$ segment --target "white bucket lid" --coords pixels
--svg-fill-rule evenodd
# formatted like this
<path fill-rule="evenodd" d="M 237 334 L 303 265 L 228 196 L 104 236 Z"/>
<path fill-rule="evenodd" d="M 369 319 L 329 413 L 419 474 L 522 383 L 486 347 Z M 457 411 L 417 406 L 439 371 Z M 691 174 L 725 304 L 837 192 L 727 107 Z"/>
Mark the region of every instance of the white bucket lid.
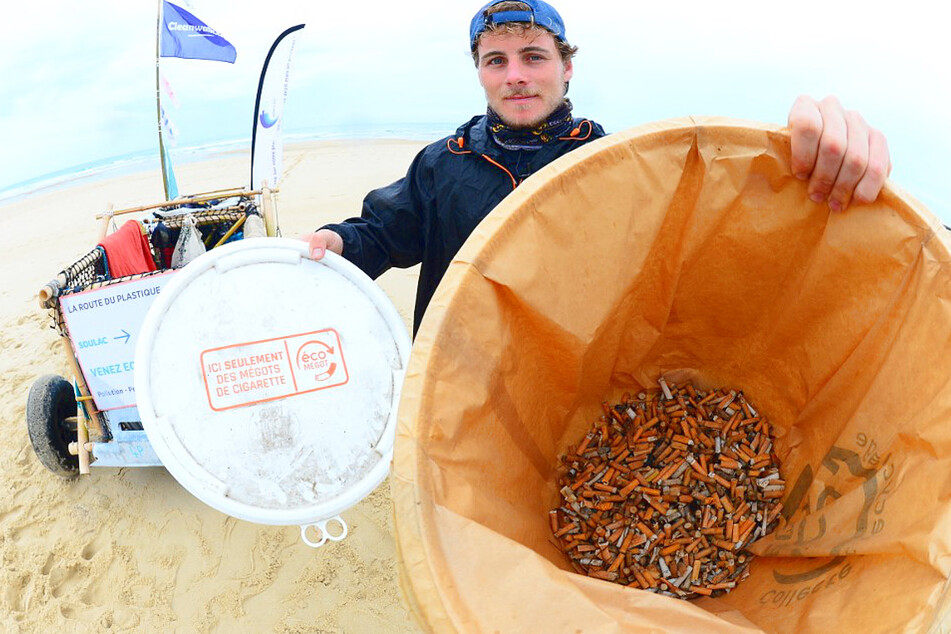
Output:
<path fill-rule="evenodd" d="M 411 344 L 404 322 L 383 291 L 355 266 L 330 252 L 320 262 L 306 258 L 308 246 L 300 240 L 260 238 L 236 242 L 207 252 L 175 274 L 149 310 L 138 338 L 134 371 L 138 408 L 149 440 L 165 467 L 191 494 L 228 515 L 263 524 L 307 524 L 329 519 L 363 499 L 386 477 L 392 456 L 398 401 Z"/>

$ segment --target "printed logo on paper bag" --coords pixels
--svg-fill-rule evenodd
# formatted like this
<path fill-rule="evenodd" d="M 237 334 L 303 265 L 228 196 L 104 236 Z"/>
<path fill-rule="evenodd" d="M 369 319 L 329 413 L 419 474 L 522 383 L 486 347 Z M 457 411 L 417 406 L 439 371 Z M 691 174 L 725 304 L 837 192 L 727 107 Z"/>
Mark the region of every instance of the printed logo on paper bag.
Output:
<path fill-rule="evenodd" d="M 763 583 L 759 603 L 775 608 L 788 608 L 846 579 L 852 572 L 854 563 L 848 556 L 858 552 L 858 543 L 883 531 L 886 526 L 886 508 L 891 495 L 897 490 L 896 467 L 891 455 L 881 455 L 879 443 L 869 434 L 858 432 L 851 447 L 831 446 L 817 467 L 818 473 L 808 464 L 804 466 L 785 500 L 782 512 L 787 521 L 774 532 L 776 545 L 765 548 L 764 555 L 790 555 L 782 571 L 774 569 L 772 573 L 774 584 Z M 802 552 L 810 543 L 829 538 L 825 512 L 831 504 L 846 495 L 861 496 L 854 520 L 845 523 L 852 527 L 852 532 L 836 537 L 837 544 L 829 548 L 829 557 L 802 557 Z M 815 488 L 816 483 L 822 483 L 820 488 Z"/>
<path fill-rule="evenodd" d="M 200 358 L 203 378 L 211 410 L 219 411 L 340 386 L 348 383 L 349 377 L 338 333 L 333 328 L 308 333 L 252 342 L 234 344 L 203 351 Z"/>

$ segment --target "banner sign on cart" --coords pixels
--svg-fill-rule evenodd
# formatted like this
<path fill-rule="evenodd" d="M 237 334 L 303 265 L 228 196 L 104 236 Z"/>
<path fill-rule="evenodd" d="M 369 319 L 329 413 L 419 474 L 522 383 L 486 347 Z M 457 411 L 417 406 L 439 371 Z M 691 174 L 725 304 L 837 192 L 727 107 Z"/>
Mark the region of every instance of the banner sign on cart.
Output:
<path fill-rule="evenodd" d="M 200 360 L 209 404 L 212 410 L 219 411 L 343 385 L 348 382 L 349 377 L 338 333 L 333 328 L 317 331 L 265 340 L 235 344 L 203 351 Z"/>
<path fill-rule="evenodd" d="M 171 276 L 167 273 L 137 279 L 60 297 L 60 306 L 76 357 L 96 406 L 100 411 L 135 406 L 134 360 L 137 337 L 148 310 Z"/>

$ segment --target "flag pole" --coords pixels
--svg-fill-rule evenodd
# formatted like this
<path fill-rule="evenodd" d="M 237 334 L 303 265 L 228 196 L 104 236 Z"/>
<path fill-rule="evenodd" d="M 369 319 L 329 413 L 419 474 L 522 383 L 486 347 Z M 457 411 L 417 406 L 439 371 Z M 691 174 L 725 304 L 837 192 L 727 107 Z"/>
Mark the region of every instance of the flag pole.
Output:
<path fill-rule="evenodd" d="M 162 131 L 161 87 L 160 82 L 160 49 L 162 14 L 163 0 L 158 0 L 157 22 L 156 33 L 156 101 L 157 123 L 162 173 L 162 177 L 165 199 L 169 200 L 169 191 L 166 161 L 166 156 Z"/>
<path fill-rule="evenodd" d="M 172 169 L 168 161 L 168 152 L 165 147 L 165 141 L 162 135 L 162 83 L 159 62 L 162 58 L 161 54 L 162 30 L 162 8 L 164 4 L 163 0 L 158 0 L 158 19 L 155 24 L 155 117 L 158 123 L 159 143 L 159 155 L 162 160 L 162 186 L 165 191 L 165 200 L 170 200 L 178 197 L 178 184 L 169 189 L 169 185 L 175 177 L 170 180 L 168 176 Z"/>

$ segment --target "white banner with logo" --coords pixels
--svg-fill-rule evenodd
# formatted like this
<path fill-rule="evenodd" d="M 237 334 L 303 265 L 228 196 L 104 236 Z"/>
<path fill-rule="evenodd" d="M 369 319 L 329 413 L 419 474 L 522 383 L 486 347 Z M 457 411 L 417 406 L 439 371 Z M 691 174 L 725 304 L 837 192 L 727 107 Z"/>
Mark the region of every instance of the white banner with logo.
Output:
<path fill-rule="evenodd" d="M 270 188 L 275 188 L 281 180 L 282 174 L 283 138 L 282 134 L 284 109 L 287 96 L 292 56 L 295 48 L 297 32 L 304 26 L 300 25 L 287 30 L 275 41 L 266 59 L 259 85 L 252 151 L 252 190 L 261 187 L 265 182 Z"/>

